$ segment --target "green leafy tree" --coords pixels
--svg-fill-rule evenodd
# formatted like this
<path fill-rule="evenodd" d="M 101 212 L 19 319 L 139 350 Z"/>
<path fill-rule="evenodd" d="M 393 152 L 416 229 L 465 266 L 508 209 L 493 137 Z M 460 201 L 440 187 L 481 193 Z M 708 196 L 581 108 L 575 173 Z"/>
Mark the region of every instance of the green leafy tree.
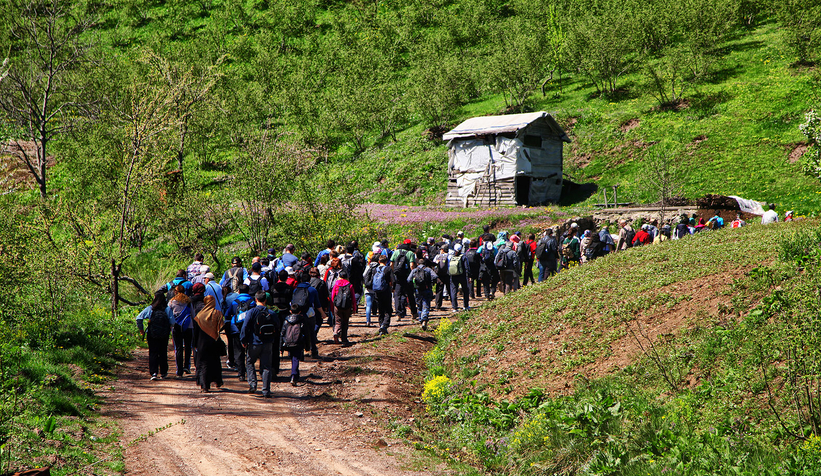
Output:
<path fill-rule="evenodd" d="M 779 0 L 773 6 L 778 20 L 782 27 L 783 43 L 788 52 L 795 57 L 797 63 L 810 63 L 815 61 L 817 57 L 816 53 L 821 45 L 821 0 L 804 1 L 800 0 Z"/>

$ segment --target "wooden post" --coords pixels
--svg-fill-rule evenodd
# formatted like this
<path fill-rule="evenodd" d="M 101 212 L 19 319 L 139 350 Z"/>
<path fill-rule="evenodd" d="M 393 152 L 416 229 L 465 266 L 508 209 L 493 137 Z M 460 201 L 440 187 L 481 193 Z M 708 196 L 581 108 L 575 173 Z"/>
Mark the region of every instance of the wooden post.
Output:
<path fill-rule="evenodd" d="M 115 260 L 113 258 L 111 261 L 111 270 L 112 278 L 111 287 L 112 291 L 111 298 L 111 314 L 112 320 L 116 320 L 118 305 L 118 282 L 119 268 L 116 264 Z"/>
<path fill-rule="evenodd" d="M 602 189 L 604 196 L 604 208 L 607 209 L 608 207 L 607 196 L 607 192 L 606 188 L 604 188 Z"/>
<path fill-rule="evenodd" d="M 614 198 L 614 208 L 618 208 L 617 189 L 619 185 L 618 184 L 613 186 L 614 195 L 613 200 Z"/>

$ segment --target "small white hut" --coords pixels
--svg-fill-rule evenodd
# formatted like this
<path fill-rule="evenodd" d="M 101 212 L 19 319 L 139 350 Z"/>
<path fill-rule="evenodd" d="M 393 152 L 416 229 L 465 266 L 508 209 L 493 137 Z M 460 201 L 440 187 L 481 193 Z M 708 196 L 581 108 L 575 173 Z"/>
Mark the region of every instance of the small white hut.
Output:
<path fill-rule="evenodd" d="M 469 118 L 452 130 L 443 135 L 443 139 L 448 141 L 449 149 L 447 205 L 457 207 L 511 205 L 538 205 L 559 200 L 562 188 L 563 143 L 571 141 L 550 114 L 543 112 Z"/>

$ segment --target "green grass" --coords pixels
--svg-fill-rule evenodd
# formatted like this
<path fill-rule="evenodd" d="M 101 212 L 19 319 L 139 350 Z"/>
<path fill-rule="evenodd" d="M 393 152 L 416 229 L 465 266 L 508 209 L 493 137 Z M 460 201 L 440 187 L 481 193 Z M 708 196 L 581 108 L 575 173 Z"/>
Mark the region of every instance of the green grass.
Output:
<path fill-rule="evenodd" d="M 425 400 L 431 418 L 414 429 L 423 450 L 431 447 L 473 467 L 458 474 L 690 474 L 816 474 L 821 463 L 817 434 L 802 392 L 813 387 L 820 361 L 816 290 L 821 280 L 820 229 L 815 221 L 775 226 L 751 226 L 741 230 L 726 230 L 617 254 L 562 273 L 543 284 L 514 293 L 471 313 L 437 335 L 440 343 L 427 355 L 429 389 L 438 375 L 439 393 Z M 639 316 L 655 315 L 654 325 L 664 324 L 666 310 L 682 305 L 693 312 L 667 335 L 636 336 L 645 346 L 622 367 L 591 377 L 584 365 L 608 358 L 612 345 Z M 719 300 L 716 306 L 702 306 L 708 294 L 684 295 L 669 291 L 708 276 L 724 274 L 741 269 L 725 287 L 717 287 Z M 557 352 L 528 352 L 548 340 L 558 341 Z M 553 375 L 573 381 L 569 389 L 548 386 Z M 452 449 L 468 447 L 468 454 Z"/>

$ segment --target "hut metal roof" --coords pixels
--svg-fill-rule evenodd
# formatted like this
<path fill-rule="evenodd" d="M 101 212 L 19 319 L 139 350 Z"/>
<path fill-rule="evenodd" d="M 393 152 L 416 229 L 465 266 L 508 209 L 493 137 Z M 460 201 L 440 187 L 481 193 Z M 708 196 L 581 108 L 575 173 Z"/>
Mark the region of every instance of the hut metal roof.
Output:
<path fill-rule="evenodd" d="M 549 113 L 540 110 L 539 112 L 507 115 L 474 117 L 465 121 L 452 130 L 443 135 L 444 140 L 458 139 L 486 135 L 492 135 L 504 133 L 516 132 L 541 118 L 545 118 L 548 123 L 551 127 L 564 142 L 570 142 L 570 140 L 562 129 Z"/>

